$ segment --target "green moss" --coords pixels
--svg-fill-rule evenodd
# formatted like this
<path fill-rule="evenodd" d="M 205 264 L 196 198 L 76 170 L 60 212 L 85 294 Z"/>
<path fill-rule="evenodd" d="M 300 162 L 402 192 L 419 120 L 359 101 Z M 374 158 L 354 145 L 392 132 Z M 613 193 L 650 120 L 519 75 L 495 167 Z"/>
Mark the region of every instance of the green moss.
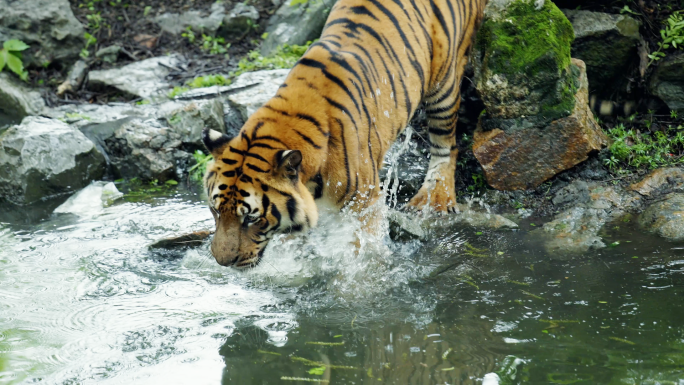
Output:
<path fill-rule="evenodd" d="M 252 51 L 238 63 L 238 69 L 230 76 L 237 76 L 243 73 L 260 70 L 281 69 L 292 68 L 297 61 L 307 50 L 313 42 L 309 41 L 304 45 L 286 45 L 278 46 L 274 52 L 264 57 L 258 50 Z"/>
<path fill-rule="evenodd" d="M 525 72 L 529 75 L 533 76 L 542 71 L 563 70 L 569 67 L 571 57 L 570 53 L 571 44 L 574 39 L 574 31 L 571 24 L 565 16 L 550 0 L 546 0 L 541 10 L 535 10 L 533 2 L 526 0 L 518 0 L 511 4 L 505 13 L 498 19 L 489 19 L 484 22 L 478 37 L 478 47 L 486 47 L 487 52 L 488 68 L 495 73 L 512 73 Z"/>

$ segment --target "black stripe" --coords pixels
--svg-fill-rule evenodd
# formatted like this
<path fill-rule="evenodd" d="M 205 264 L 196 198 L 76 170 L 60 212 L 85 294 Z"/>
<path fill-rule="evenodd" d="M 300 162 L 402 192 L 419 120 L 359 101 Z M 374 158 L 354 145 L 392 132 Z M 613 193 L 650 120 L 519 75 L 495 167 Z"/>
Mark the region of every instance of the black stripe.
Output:
<path fill-rule="evenodd" d="M 357 15 L 364 15 L 368 16 L 377 21 L 379 21 L 379 19 L 371 12 L 364 6 L 354 6 L 350 8 L 351 12 Z"/>
<path fill-rule="evenodd" d="M 229 187 L 225 184 L 222 184 L 218 186 L 219 190 L 221 190 L 222 191 L 227 189 Z"/>
<path fill-rule="evenodd" d="M 311 180 L 312 182 L 316 184 L 316 185 L 314 193 L 314 199 L 318 199 L 322 196 L 323 186 L 323 182 L 322 177 L 320 173 L 317 173 Z"/>
<path fill-rule="evenodd" d="M 253 148 L 256 147 L 264 148 L 273 150 L 277 149 L 267 144 L 261 143 L 253 143 L 251 147 Z"/>
<path fill-rule="evenodd" d="M 281 220 L 282 217 L 280 212 L 277 208 L 275 204 L 271 204 L 271 214 L 276 220 L 276 224 L 273 229 L 275 230 L 276 229 L 280 226 Z"/>
<path fill-rule="evenodd" d="M 232 147 L 229 147 L 230 152 L 236 153 L 240 155 L 244 156 L 245 153 L 246 152 Z"/>
<path fill-rule="evenodd" d="M 449 105 L 448 106 L 439 108 L 427 109 L 424 111 L 428 114 L 437 114 L 450 111 L 451 110 L 455 107 L 455 103 L 453 103 Z"/>
<path fill-rule="evenodd" d="M 237 164 L 238 161 L 236 160 L 226 158 L 222 158 L 221 161 L 226 164 L 231 165 Z"/>
<path fill-rule="evenodd" d="M 269 105 L 265 105 L 262 107 L 272 111 L 285 116 L 290 116 L 290 114 L 288 112 L 281 110 L 275 108 Z"/>
<path fill-rule="evenodd" d="M 260 136 L 256 138 L 255 137 L 255 141 L 264 140 L 269 140 L 274 141 L 279 143 L 284 144 L 281 139 L 268 135 L 264 135 L 266 136 Z M 256 144 L 251 145 L 254 146 L 256 146 Z"/>
<path fill-rule="evenodd" d="M 270 200 L 266 194 L 263 194 L 262 197 L 262 207 L 264 211 L 264 215 L 268 209 L 270 205 Z"/>
<path fill-rule="evenodd" d="M 337 204 L 341 203 L 348 194 L 349 194 L 351 181 L 350 179 L 351 175 L 348 156 L 346 146 L 345 129 L 343 124 L 341 120 L 337 118 L 335 119 L 339 126 L 341 131 L 340 135 L 343 149 L 345 169 L 346 171 L 346 183 L 345 194 L 338 199 Z"/>
<path fill-rule="evenodd" d="M 227 172 L 223 172 L 222 175 L 226 177 L 234 177 L 236 173 L 234 172 L 236 171 L 225 171 Z"/>
<path fill-rule="evenodd" d="M 344 90 L 355 105 L 358 112 L 360 112 L 360 108 L 356 100 L 353 95 L 349 90 L 347 86 L 336 76 L 327 71 L 325 64 L 311 59 L 305 58 L 300 59 L 297 64 L 320 69 L 326 78 L 330 80 Z"/>
<path fill-rule="evenodd" d="M 243 174 L 240 178 L 241 181 L 247 183 L 252 183 L 253 181 L 252 177 L 249 176 L 245 174 Z"/>
<path fill-rule="evenodd" d="M 251 157 L 264 162 L 269 163 L 268 161 L 261 156 L 257 154 L 246 152 L 244 155 L 247 157 Z"/>
<path fill-rule="evenodd" d="M 293 222 L 296 215 L 297 204 L 295 199 L 291 196 L 287 201 L 286 205 L 289 217 L 292 223 Z"/>
<path fill-rule="evenodd" d="M 315 118 L 311 116 L 306 114 L 298 113 L 296 117 L 310 122 L 315 125 L 321 134 L 322 134 L 327 137 L 331 136 L 330 135 L 329 132 L 325 132 L 322 128 L 321 124 Z"/>
<path fill-rule="evenodd" d="M 448 130 L 438 128 L 434 127 L 429 127 L 428 130 L 429 134 L 434 135 L 444 136 L 453 135 L 454 130 L 453 128 Z"/>
<path fill-rule="evenodd" d="M 252 139 L 253 141 L 256 137 L 258 131 L 264 124 L 264 122 L 263 121 L 259 121 L 256 125 L 252 132 Z"/>
<path fill-rule="evenodd" d="M 295 133 L 296 133 L 303 139 L 316 149 L 322 149 L 322 147 L 314 143 L 310 138 L 299 131 L 295 129 L 293 129 Z"/>
<path fill-rule="evenodd" d="M 258 167 L 248 163 L 246 166 L 247 167 L 257 172 L 265 173 L 270 172 L 265 170 L 264 170 Z"/>
<path fill-rule="evenodd" d="M 245 198 L 250 196 L 251 194 L 248 192 L 244 190 L 240 189 L 239 192 L 242 197 L 246 197 Z"/>

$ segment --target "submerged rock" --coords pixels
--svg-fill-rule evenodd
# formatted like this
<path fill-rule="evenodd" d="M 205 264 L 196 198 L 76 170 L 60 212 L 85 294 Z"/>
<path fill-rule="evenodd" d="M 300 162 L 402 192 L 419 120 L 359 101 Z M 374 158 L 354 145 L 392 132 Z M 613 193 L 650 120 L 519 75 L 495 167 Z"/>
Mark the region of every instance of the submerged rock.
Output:
<path fill-rule="evenodd" d="M 605 210 L 581 207 L 575 207 L 564 212 L 556 216 L 556 219 L 545 224 L 542 229 L 531 232 L 534 237 L 539 237 L 545 240 L 544 246 L 549 254 L 580 254 L 585 252 L 590 249 L 596 249 L 605 247 L 605 244 L 598 233 L 608 219 L 608 215 Z"/>
<path fill-rule="evenodd" d="M 322 31 L 331 8 L 335 2 L 334 0 L 323 0 L 299 2 L 293 5 L 293 0 L 287 0 L 269 20 L 266 29 L 267 36 L 261 46 L 261 51 L 264 56 L 270 54 L 279 46 L 285 44 L 294 45 L 302 45 L 315 39 L 319 38 Z"/>
<path fill-rule="evenodd" d="M 604 91 L 614 92 L 616 84 L 625 76 L 630 66 L 637 57 L 637 46 L 640 40 L 639 28 L 641 23 L 627 15 L 611 14 L 581 10 L 562 10 L 574 27 L 575 40 L 572 46 L 572 56 L 586 62 L 590 93 L 606 94 Z"/>
<path fill-rule="evenodd" d="M 166 80 L 171 68 L 177 67 L 180 63 L 179 58 L 172 56 L 166 56 L 147 59 L 133 63 L 117 69 L 90 71 L 88 78 L 88 87 L 93 88 L 112 87 L 120 90 L 128 94 L 138 96 L 146 99 L 164 94 L 169 90 L 170 86 Z"/>
<path fill-rule="evenodd" d="M 684 54 L 671 54 L 659 62 L 657 67 L 652 76 L 649 85 L 650 92 L 666 103 L 669 109 L 682 111 L 684 108 Z"/>
<path fill-rule="evenodd" d="M 105 170 L 105 162 L 103 156 L 96 150 L 95 145 L 79 131 L 60 121 L 41 117 L 26 117 L 21 124 L 10 128 L 0 136 L 0 197 L 16 204 L 28 204 L 46 197 L 75 191 L 102 177 Z"/>
<path fill-rule="evenodd" d="M 540 129 L 531 124 L 515 128 L 502 126 L 491 129 L 486 129 L 488 117 L 483 117 L 474 135 L 473 152 L 482 167 L 489 185 L 500 190 L 518 190 L 535 188 L 549 178 L 586 160 L 590 153 L 600 150 L 608 144 L 608 138 L 595 121 L 588 104 L 588 87 L 584 65 L 581 61 L 573 59 L 573 64 L 579 68 L 579 88 L 574 97 L 575 101 L 571 116 L 557 119 Z M 518 121 L 524 123 L 527 117 L 520 117 Z"/>
<path fill-rule="evenodd" d="M 667 195 L 664 200 L 652 204 L 639 216 L 638 223 L 643 229 L 656 234 L 671 241 L 680 241 L 684 240 L 684 194 L 680 193 L 673 193 Z"/>
<path fill-rule="evenodd" d="M 6 115 L 13 120 L 19 121 L 26 116 L 37 115 L 41 113 L 45 107 L 45 102 L 38 91 L 32 90 L 8 73 L 0 73 L 0 112 Z"/>
<path fill-rule="evenodd" d="M 277 93 L 278 88 L 282 85 L 290 69 L 278 69 L 276 70 L 268 70 L 244 73 L 237 78 L 235 83 L 242 84 L 253 84 L 254 86 L 240 90 L 229 95 L 228 100 L 231 106 L 237 110 L 245 121 L 260 107 Z"/>
<path fill-rule="evenodd" d="M 67 0 L 0 0 L 0 41 L 15 39 L 21 40 L 30 46 L 29 50 L 22 52 L 24 65 L 41 66 L 45 64 L 56 63 L 63 66 L 77 60 L 80 52 L 85 44 L 84 35 L 85 31 L 82 25 L 75 17 Z"/>

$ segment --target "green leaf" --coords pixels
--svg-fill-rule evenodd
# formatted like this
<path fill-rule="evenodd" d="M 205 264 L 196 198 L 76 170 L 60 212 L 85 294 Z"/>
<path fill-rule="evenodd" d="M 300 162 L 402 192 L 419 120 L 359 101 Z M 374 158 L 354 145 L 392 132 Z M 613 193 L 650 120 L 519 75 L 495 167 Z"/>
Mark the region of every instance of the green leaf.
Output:
<path fill-rule="evenodd" d="M 7 62 L 6 57 L 8 54 L 9 53 L 5 50 L 3 49 L 0 49 L 0 72 L 4 69 L 6 62 Z"/>
<path fill-rule="evenodd" d="M 324 366 L 319 367 L 313 368 L 308 371 L 308 374 L 315 375 L 323 375 L 325 371 L 326 367 Z"/>
<path fill-rule="evenodd" d="M 7 64 L 10 70 L 16 74 L 21 76 L 24 71 L 23 63 L 22 63 L 21 59 L 14 55 L 13 53 L 9 52 L 10 53 L 6 56 Z"/>
<path fill-rule="evenodd" d="M 4 42 L 3 47 L 9 51 L 23 51 L 29 48 L 29 46 L 22 41 L 14 39 L 10 40 L 8 40 Z"/>
<path fill-rule="evenodd" d="M 170 179 L 165 182 L 166 185 L 177 185 L 178 183 L 177 181 Z"/>

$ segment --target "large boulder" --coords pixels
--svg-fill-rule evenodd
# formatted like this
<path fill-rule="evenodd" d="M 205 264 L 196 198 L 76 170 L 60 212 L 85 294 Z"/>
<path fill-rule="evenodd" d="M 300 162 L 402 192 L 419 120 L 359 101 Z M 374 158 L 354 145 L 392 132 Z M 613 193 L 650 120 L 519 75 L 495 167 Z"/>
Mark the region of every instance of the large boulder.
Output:
<path fill-rule="evenodd" d="M 110 136 L 104 140 L 106 152 L 114 173 L 116 177 L 131 178 L 136 177 L 145 180 L 156 180 L 163 182 L 176 177 L 176 168 L 187 166 L 191 161 L 192 155 L 182 149 L 181 134 L 165 126 L 158 120 L 154 119 L 150 120 L 134 119 L 127 121 Z"/>
<path fill-rule="evenodd" d="M 177 68 L 181 61 L 175 56 L 166 56 L 147 59 L 133 63 L 120 68 L 94 71 L 90 71 L 88 77 L 88 87 L 96 89 L 107 87 L 113 87 L 125 93 L 147 99 L 164 95 L 169 91 L 170 84 L 165 80 L 172 68 Z"/>
<path fill-rule="evenodd" d="M 514 0 L 491 1 L 486 8 L 484 21 L 478 34 L 473 56 L 476 87 L 486 108 L 486 118 L 481 121 L 485 129 L 514 130 L 533 126 L 542 127 L 556 119 L 570 115 L 575 105 L 575 94 L 578 87 L 576 80 L 577 76 L 571 65 L 570 47 L 574 37 L 572 25 L 558 8 L 550 1 Z"/>
<path fill-rule="evenodd" d="M 639 217 L 639 225 L 648 231 L 659 235 L 662 237 L 672 241 L 680 241 L 684 240 L 684 194 L 678 193 L 667 194 L 664 200 L 655 203 L 648 207 Z"/>
<path fill-rule="evenodd" d="M 683 53 L 669 55 L 664 59 L 660 61 L 650 80 L 649 87 L 651 93 L 659 98 L 666 103 L 669 109 L 683 111 L 684 109 L 684 55 Z"/>
<path fill-rule="evenodd" d="M 105 172 L 105 162 L 103 157 L 96 149 L 93 143 L 79 131 L 60 121 L 41 117 L 26 117 L 21 124 L 10 128 L 0 135 L 0 197 L 15 204 L 27 204 L 51 196 L 75 191 L 86 186 L 93 180 L 100 179 Z"/>
<path fill-rule="evenodd" d="M 8 73 L 0 73 L 0 112 L 9 118 L 18 122 L 22 119 L 27 116 L 40 114 L 45 107 L 45 103 L 39 92 L 31 89 Z"/>
<path fill-rule="evenodd" d="M 224 112 L 223 103 L 218 99 L 210 99 L 212 100 L 191 102 L 182 107 L 171 112 L 167 117 L 168 124 L 180 135 L 180 141 L 196 149 L 204 148 L 201 138 L 201 133 L 205 127 L 224 133 L 226 132 L 226 128 L 224 120 Z"/>
<path fill-rule="evenodd" d="M 264 56 L 272 52 L 279 46 L 285 44 L 294 45 L 302 45 L 319 37 L 324 26 L 331 8 L 334 4 L 336 0 L 304 1 L 306 2 L 287 0 L 269 20 L 267 26 L 266 31 L 268 34 L 261 47 L 261 51 Z"/>
<path fill-rule="evenodd" d="M 27 65 L 38 66 L 55 62 L 61 65 L 68 64 L 78 59 L 81 50 L 85 44 L 84 35 L 85 31 L 82 25 L 74 16 L 68 0 L 0 0 L 0 42 L 12 39 L 18 39 L 29 45 L 30 49 L 23 52 L 23 60 Z"/>
<path fill-rule="evenodd" d="M 579 88 L 575 95 L 575 100 L 571 116 L 557 119 L 540 128 L 533 125 L 518 127 L 503 126 L 485 130 L 487 116 L 483 117 L 474 135 L 473 152 L 480 163 L 490 186 L 500 190 L 519 190 L 535 188 L 546 180 L 560 172 L 568 169 L 587 159 L 590 153 L 600 150 L 608 144 L 608 139 L 596 122 L 588 104 L 588 86 L 584 64 L 580 61 L 573 58 L 573 63 L 579 70 Z M 525 117 L 519 117 L 519 122 L 526 122 Z"/>
<path fill-rule="evenodd" d="M 614 92 L 615 88 L 624 77 L 630 66 L 637 57 L 637 46 L 640 40 L 639 30 L 640 26 L 639 22 L 627 15 L 610 14 L 580 10 L 562 10 L 572 24 L 575 32 L 575 40 L 572 46 L 572 56 L 586 62 L 590 93 L 606 94 L 605 89 L 609 92 Z"/>

